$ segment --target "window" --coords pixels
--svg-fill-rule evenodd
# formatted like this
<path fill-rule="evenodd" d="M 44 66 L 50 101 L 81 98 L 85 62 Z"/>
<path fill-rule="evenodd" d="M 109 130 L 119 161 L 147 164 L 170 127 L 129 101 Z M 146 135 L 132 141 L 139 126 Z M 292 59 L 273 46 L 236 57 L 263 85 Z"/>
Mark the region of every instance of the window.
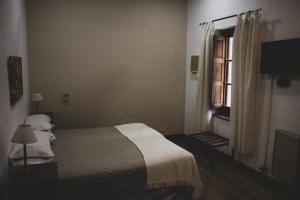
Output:
<path fill-rule="evenodd" d="M 224 106 L 231 107 L 231 89 L 232 71 L 232 52 L 233 40 L 233 36 L 226 38 L 226 54 L 225 63 L 225 67 L 224 72 L 225 70 L 224 76 L 225 74 L 224 81 Z"/>
<path fill-rule="evenodd" d="M 230 116 L 231 98 L 231 91 L 232 69 L 232 58 L 233 36 L 234 28 L 229 29 L 217 31 L 214 37 L 213 62 L 213 70 L 212 93 L 212 104 L 214 108 L 214 114 L 218 116 L 223 116 L 228 117 Z"/>

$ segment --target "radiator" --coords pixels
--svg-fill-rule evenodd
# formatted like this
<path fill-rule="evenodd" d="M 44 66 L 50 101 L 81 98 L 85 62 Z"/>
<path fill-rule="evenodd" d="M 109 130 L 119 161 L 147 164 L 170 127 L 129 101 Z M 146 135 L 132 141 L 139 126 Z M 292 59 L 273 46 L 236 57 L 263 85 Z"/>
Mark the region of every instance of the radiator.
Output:
<path fill-rule="evenodd" d="M 275 178 L 281 182 L 289 184 L 291 186 L 299 186 L 300 180 L 300 136 L 293 134 L 283 130 L 277 130 L 276 132 L 274 148 L 273 159 L 272 170 L 272 174 Z"/>

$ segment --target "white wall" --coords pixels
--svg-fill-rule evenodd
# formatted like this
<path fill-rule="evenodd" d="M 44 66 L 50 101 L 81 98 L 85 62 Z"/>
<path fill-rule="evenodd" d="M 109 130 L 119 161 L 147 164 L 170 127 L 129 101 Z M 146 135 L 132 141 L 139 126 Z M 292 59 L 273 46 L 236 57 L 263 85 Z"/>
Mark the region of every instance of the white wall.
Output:
<path fill-rule="evenodd" d="M 187 1 L 181 0 L 90 0 L 27 0 L 28 41 L 30 86 L 32 92 L 37 91 L 41 92 L 46 100 L 41 103 L 41 110 L 53 112 L 57 128 L 83 128 L 105 126 L 110 126 L 123 123 L 142 122 L 167 134 L 182 133 L 184 125 L 185 71 L 186 45 Z M 71 97 L 71 103 L 67 106 L 62 103 L 62 96 L 64 92 L 69 92 Z"/>
<path fill-rule="evenodd" d="M 27 49 L 26 40 L 26 32 L 25 9 L 24 0 L 0 0 L 0 183 L 1 187 L 0 192 L 0 199 L 4 199 L 2 192 L 4 191 L 3 186 L 7 172 L 7 156 L 10 145 L 10 141 L 9 141 L 17 127 L 23 121 L 29 110 L 28 85 Z M 14 107 L 10 107 L 7 65 L 7 60 L 8 56 L 22 56 L 23 72 L 23 80 L 24 94 L 19 102 L 17 102 Z"/>
<path fill-rule="evenodd" d="M 300 38 L 300 28 L 299 24 L 300 14 L 300 0 L 211 0 L 188 0 L 188 29 L 186 81 L 185 133 L 192 133 L 196 131 L 195 120 L 197 81 L 197 77 L 189 72 L 190 56 L 194 54 L 199 54 L 200 42 L 200 28 L 199 23 L 239 13 L 249 10 L 261 8 L 263 9 L 262 13 L 267 23 L 268 32 L 263 41 L 268 41 L 293 38 Z M 290 88 L 278 88 L 274 83 L 272 102 L 271 125 L 269 145 L 268 166 L 270 169 L 275 130 L 283 129 L 300 135 L 300 81 L 292 81 Z M 218 119 L 214 119 L 214 125 L 215 131 L 220 134 L 228 137 L 228 122 Z M 236 24 L 236 18 L 215 22 L 216 29 Z M 259 152 L 263 152 L 260 148 Z"/>

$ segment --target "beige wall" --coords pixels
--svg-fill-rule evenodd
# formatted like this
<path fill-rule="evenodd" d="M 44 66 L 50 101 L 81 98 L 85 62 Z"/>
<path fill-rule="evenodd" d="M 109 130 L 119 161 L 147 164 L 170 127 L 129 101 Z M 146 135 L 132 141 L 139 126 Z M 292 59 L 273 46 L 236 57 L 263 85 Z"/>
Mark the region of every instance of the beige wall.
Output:
<path fill-rule="evenodd" d="M 5 192 L 5 185 L 7 176 L 8 158 L 11 143 L 10 140 L 18 125 L 23 122 L 25 117 L 28 113 L 29 109 L 29 97 L 27 61 L 26 29 L 25 10 L 25 5 L 23 0 L 0 0 L 0 199 L 6 199 Z M 24 93 L 20 100 L 12 107 L 10 105 L 7 66 L 7 60 L 8 56 L 21 56 L 22 58 L 23 85 Z"/>
<path fill-rule="evenodd" d="M 42 111 L 54 111 L 57 125 L 61 128 L 73 128 L 107 126 L 118 124 L 134 122 L 143 122 L 155 128 L 165 128 L 166 133 L 174 133 L 183 132 L 184 114 L 185 64 L 187 4 L 185 0 L 93 0 L 68 0 L 64 1 L 54 0 L 27 0 L 29 47 L 30 79 L 31 92 L 40 91 L 46 99 L 41 105 Z M 66 106 L 62 104 L 62 96 L 65 92 L 70 93 L 72 103 Z"/>

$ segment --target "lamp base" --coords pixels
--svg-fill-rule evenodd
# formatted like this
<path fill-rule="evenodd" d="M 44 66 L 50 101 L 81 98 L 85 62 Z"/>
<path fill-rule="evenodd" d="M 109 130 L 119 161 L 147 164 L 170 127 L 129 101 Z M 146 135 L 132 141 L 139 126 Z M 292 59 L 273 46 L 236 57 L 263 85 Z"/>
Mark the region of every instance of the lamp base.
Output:
<path fill-rule="evenodd" d="M 26 144 L 23 144 L 24 158 L 23 157 L 24 161 L 24 168 L 27 168 L 27 153 Z"/>
<path fill-rule="evenodd" d="M 39 111 L 39 102 L 37 100 L 36 105 L 36 113 L 40 112 Z"/>

